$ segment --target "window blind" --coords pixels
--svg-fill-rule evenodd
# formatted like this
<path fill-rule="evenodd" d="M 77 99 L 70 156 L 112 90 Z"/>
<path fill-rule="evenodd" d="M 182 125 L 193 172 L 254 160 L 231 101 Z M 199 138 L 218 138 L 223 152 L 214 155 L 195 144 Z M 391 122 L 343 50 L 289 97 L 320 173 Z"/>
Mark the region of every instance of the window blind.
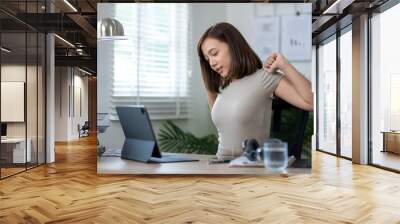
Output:
<path fill-rule="evenodd" d="M 110 59 L 112 63 L 112 74 L 111 113 L 111 119 L 118 119 L 115 108 L 117 106 L 144 105 L 148 110 L 151 119 L 177 119 L 188 118 L 190 114 L 191 55 L 191 32 L 190 9 L 188 4 L 116 4 L 113 16 L 122 23 L 128 40 L 114 41 L 113 53 Z"/>

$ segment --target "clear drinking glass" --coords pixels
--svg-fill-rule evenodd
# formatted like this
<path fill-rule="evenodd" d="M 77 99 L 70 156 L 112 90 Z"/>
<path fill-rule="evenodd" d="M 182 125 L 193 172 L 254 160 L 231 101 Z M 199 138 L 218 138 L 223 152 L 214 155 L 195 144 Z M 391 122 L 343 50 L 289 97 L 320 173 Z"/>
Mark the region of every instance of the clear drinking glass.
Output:
<path fill-rule="evenodd" d="M 273 171 L 280 172 L 285 170 L 287 166 L 288 160 L 288 156 L 287 143 L 282 141 L 278 139 L 269 139 L 264 144 L 263 150 L 264 156 L 264 165 L 266 169 Z"/>

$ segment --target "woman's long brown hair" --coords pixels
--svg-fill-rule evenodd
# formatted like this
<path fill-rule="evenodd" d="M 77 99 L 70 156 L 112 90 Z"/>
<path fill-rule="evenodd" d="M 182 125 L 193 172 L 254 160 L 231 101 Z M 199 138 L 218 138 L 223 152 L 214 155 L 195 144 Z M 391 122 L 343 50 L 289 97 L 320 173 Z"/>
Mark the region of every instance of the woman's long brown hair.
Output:
<path fill-rule="evenodd" d="M 215 93 L 219 93 L 221 88 L 225 88 L 234 79 L 238 79 L 252 74 L 262 67 L 262 63 L 260 59 L 251 48 L 240 32 L 232 25 L 226 22 L 222 22 L 214 25 L 207 29 L 198 42 L 197 49 L 200 60 L 200 64 L 203 78 L 207 90 Z M 213 38 L 228 44 L 230 56 L 231 56 L 231 64 L 230 73 L 225 79 L 212 69 L 209 63 L 205 58 L 201 48 L 206 38 Z"/>

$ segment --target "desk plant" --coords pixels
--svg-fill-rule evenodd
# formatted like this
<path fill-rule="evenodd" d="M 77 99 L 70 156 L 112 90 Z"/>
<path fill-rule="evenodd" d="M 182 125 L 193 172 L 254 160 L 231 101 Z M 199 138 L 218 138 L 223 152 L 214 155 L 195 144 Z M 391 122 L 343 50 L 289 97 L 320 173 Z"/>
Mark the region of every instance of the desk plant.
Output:
<path fill-rule="evenodd" d="M 159 145 L 162 151 L 167 152 L 185 153 L 202 154 L 215 154 L 217 151 L 218 143 L 218 139 L 216 135 L 212 134 L 202 137 L 195 137 L 191 132 L 186 132 L 181 129 L 171 121 L 166 121 L 162 126 L 158 135 L 158 139 Z"/>

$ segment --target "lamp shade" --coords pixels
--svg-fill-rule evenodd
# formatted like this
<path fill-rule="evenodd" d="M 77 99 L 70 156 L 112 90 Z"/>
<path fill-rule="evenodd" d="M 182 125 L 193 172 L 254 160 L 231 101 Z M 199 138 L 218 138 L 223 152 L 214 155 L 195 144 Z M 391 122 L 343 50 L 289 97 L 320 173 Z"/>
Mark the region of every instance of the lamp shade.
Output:
<path fill-rule="evenodd" d="M 122 25 L 118 20 L 110 18 L 105 18 L 99 21 L 98 20 L 97 28 L 97 32 L 98 40 L 124 40 L 128 38 L 124 35 L 124 30 Z"/>

